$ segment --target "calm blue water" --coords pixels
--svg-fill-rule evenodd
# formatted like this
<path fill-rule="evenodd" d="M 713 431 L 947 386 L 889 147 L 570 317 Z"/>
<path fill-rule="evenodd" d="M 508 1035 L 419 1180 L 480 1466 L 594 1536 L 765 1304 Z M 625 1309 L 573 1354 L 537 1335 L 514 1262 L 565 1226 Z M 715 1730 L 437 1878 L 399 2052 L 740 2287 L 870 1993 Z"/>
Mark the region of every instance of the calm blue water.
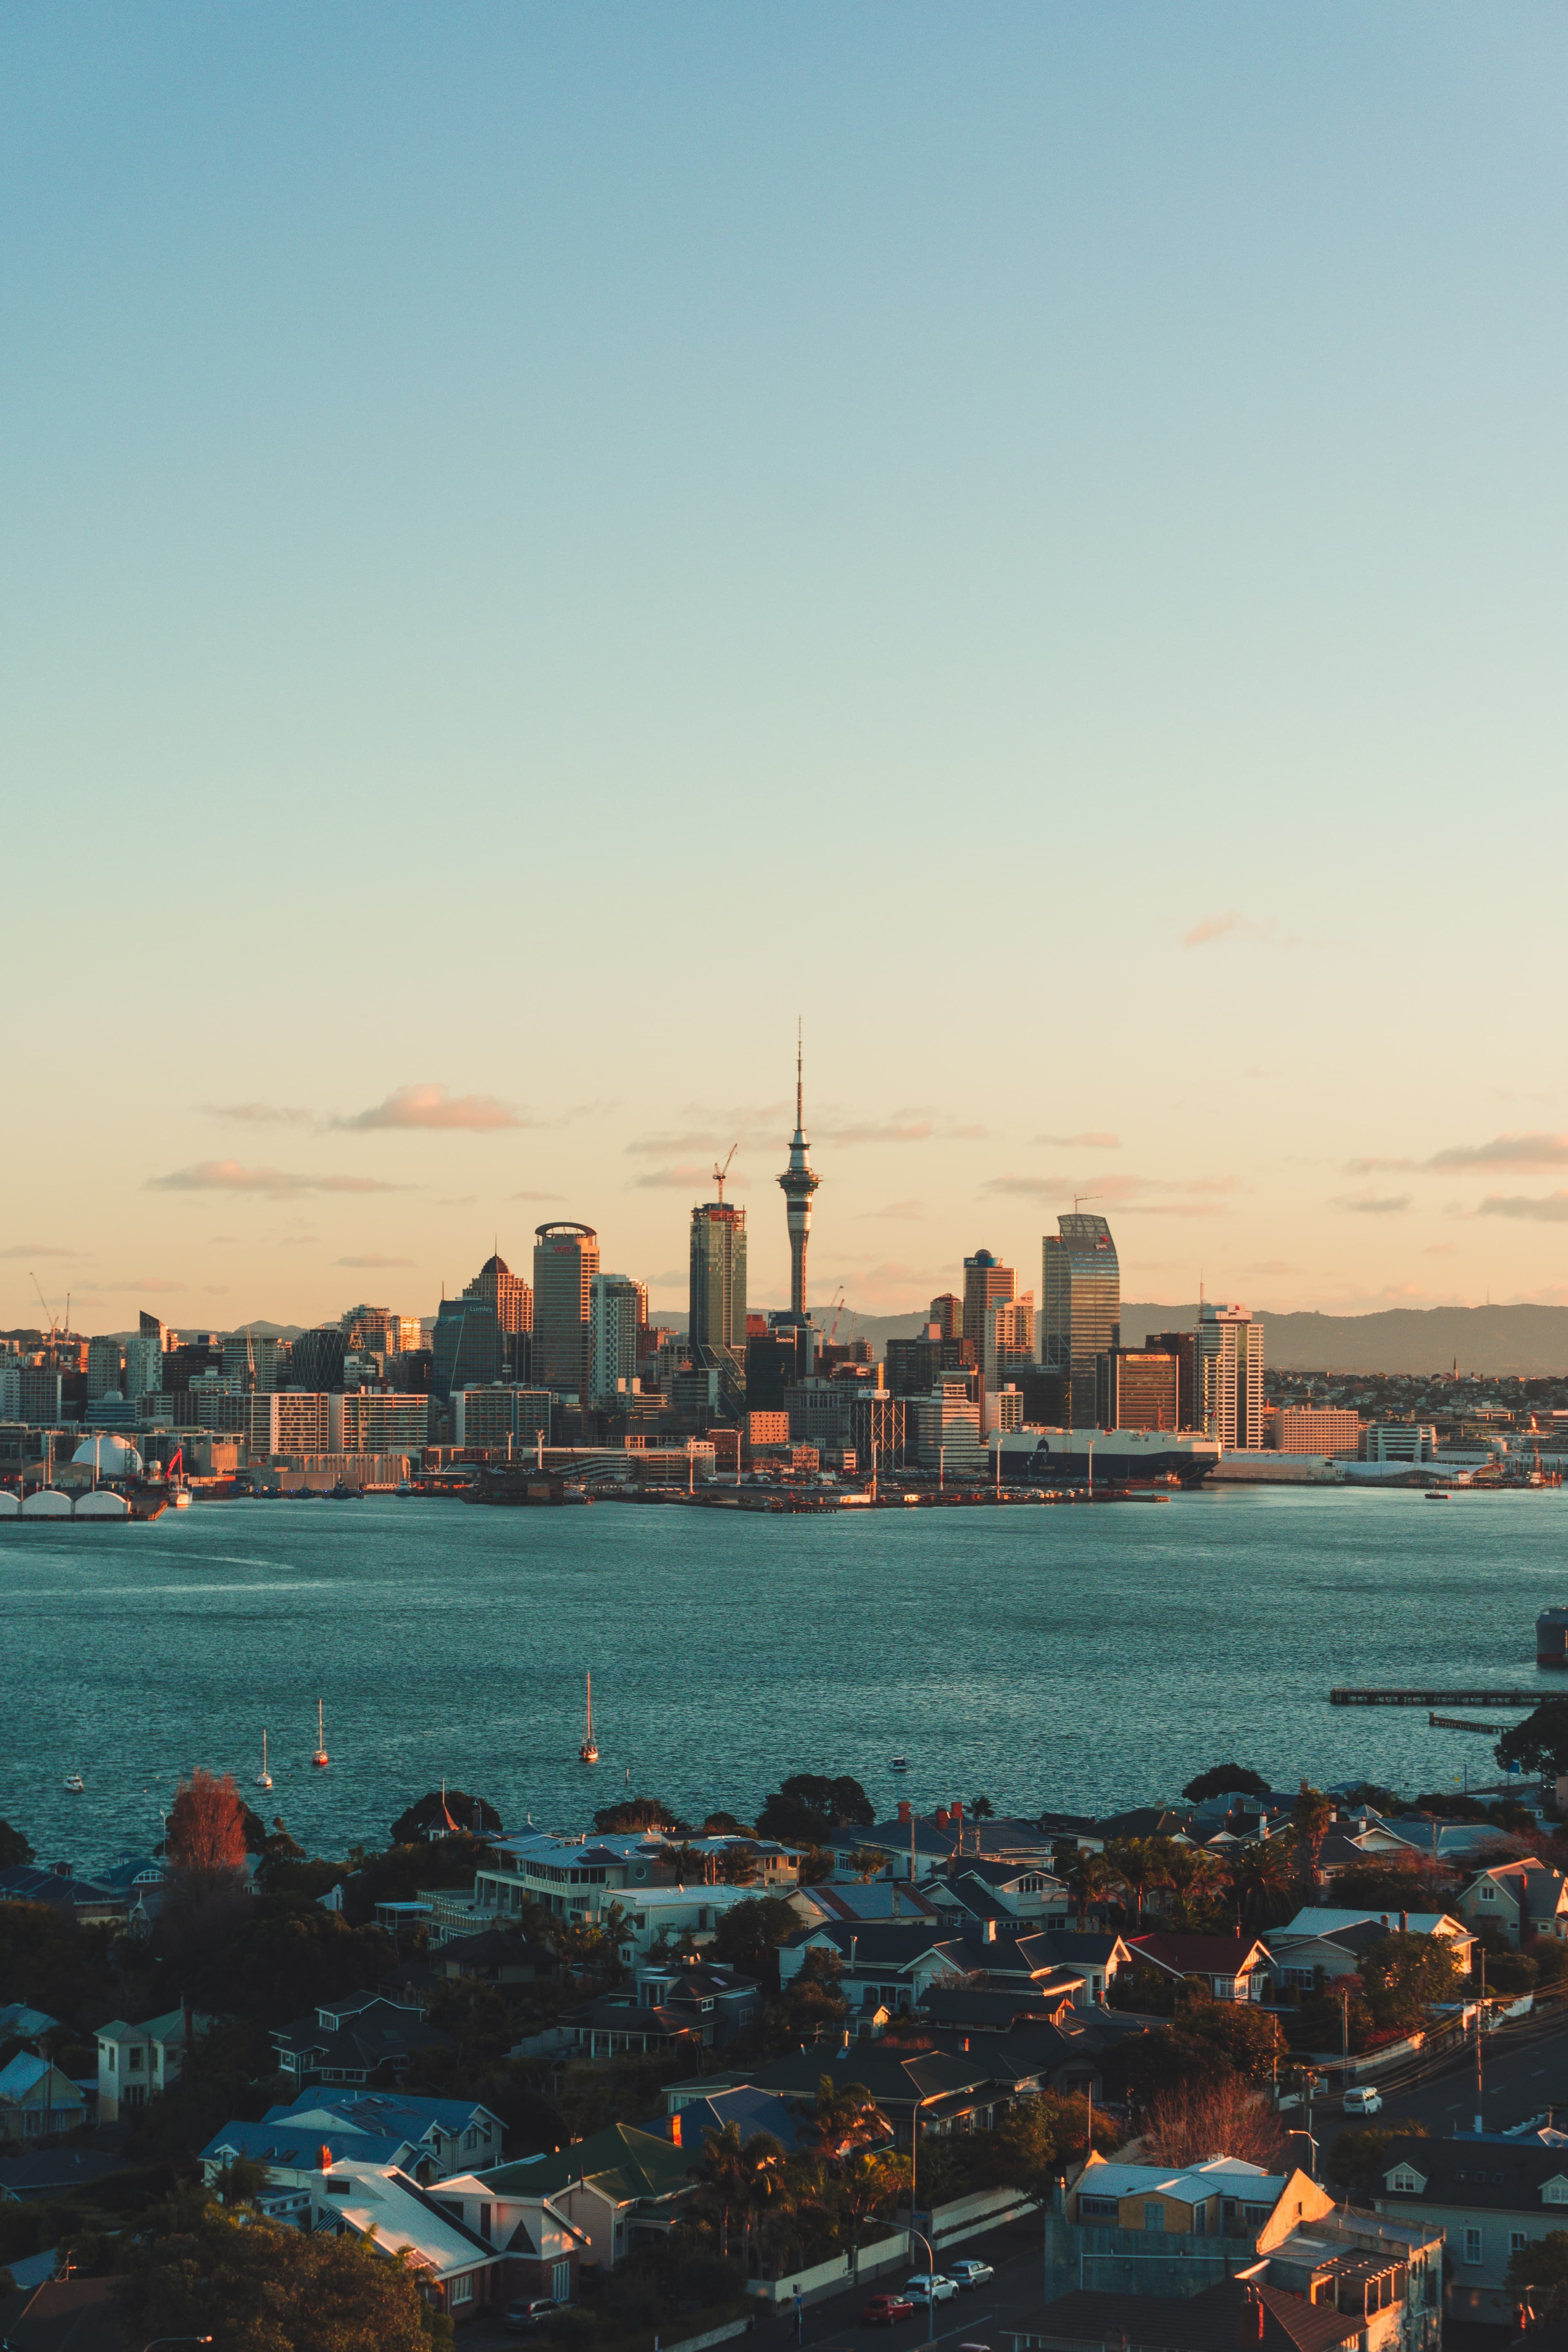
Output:
<path fill-rule="evenodd" d="M 799 1769 L 853 1772 L 885 1809 L 985 1792 L 1000 1811 L 1100 1810 L 1173 1794 L 1202 1766 L 1235 1756 L 1285 1785 L 1364 1774 L 1414 1792 L 1490 1767 L 1489 1742 L 1430 1729 L 1419 1710 L 1331 1710 L 1332 1683 L 1564 1685 L 1533 1667 L 1534 1612 L 1568 1594 L 1568 1489 L 1428 1504 L 1419 1496 L 1300 1490 L 1196 1493 L 1158 1506 L 857 1514 L 807 1520 L 666 1507 L 481 1509 L 416 1501 L 202 1504 L 144 1527 L 0 1528 L 0 1593 L 5 1667 L 0 1712 L 0 1814 L 25 1828 L 42 1855 L 92 1864 L 153 1839 L 175 1778 L 197 1762 L 253 1780 L 264 1723 L 271 1732 L 274 1811 L 312 1852 L 384 1840 L 395 1813 L 442 1778 L 493 1801 L 506 1821 L 574 1830 L 631 1782 L 698 1817 L 720 1804 L 746 1818 L 784 1773 Z M 577 1763 L 584 1668 L 593 1667 L 603 1762 L 592 1771 Z M 325 1697 L 330 1772 L 310 1770 L 317 1693 Z M 89 1787 L 74 1799 L 59 1784 L 75 1767 Z M 906 1780 L 885 1769 L 900 1749 L 912 1763 Z"/>

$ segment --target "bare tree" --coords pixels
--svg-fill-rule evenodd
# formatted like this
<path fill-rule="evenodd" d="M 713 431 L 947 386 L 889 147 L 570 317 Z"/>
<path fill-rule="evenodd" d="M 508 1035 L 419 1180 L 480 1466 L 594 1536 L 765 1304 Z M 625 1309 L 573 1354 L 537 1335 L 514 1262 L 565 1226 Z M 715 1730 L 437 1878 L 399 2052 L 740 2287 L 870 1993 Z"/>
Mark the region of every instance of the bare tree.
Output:
<path fill-rule="evenodd" d="M 1151 2100 L 1144 2111 L 1141 2144 L 1145 2158 L 1159 2165 L 1184 2166 L 1222 2154 L 1269 2167 L 1279 2156 L 1285 2145 L 1285 2133 L 1266 2095 L 1237 2075 L 1210 2086 L 1174 2086 Z"/>

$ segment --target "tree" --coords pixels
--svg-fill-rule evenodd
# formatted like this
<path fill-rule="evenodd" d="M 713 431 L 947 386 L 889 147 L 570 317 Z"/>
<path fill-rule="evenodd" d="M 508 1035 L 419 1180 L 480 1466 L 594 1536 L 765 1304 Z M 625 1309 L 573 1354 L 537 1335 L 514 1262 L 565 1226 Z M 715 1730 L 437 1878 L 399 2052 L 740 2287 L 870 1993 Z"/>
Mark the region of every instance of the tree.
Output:
<path fill-rule="evenodd" d="M 35 1860 L 35 1852 L 26 1836 L 5 1821 L 0 1819 L 0 1869 L 9 1869 L 27 1865 Z"/>
<path fill-rule="evenodd" d="M 718 1859 L 718 1881 L 726 1885 L 745 1885 L 754 1884 L 758 1875 L 758 1866 L 754 1850 L 743 1842 L 724 1847 Z"/>
<path fill-rule="evenodd" d="M 1114 1883 L 1114 1874 L 1103 1853 L 1079 1847 L 1065 1867 L 1064 1874 L 1073 1895 L 1076 1914 L 1079 1919 L 1101 1914 Z"/>
<path fill-rule="evenodd" d="M 1555 1779 L 1568 1771 L 1568 1699 L 1550 1699 L 1538 1706 L 1522 1723 L 1504 1733 L 1494 1749 L 1496 1759 L 1505 1769 L 1513 1767 L 1542 1779 Z"/>
<path fill-rule="evenodd" d="M 853 1849 L 845 1858 L 846 1865 L 863 1885 L 880 1875 L 889 1868 L 889 1857 L 886 1850 L 879 1847 L 864 1845 Z"/>
<path fill-rule="evenodd" d="M 1504 2283 L 1526 2303 L 1534 2320 L 1559 2319 L 1568 2305 L 1568 2231 L 1553 2230 L 1511 2252 Z"/>
<path fill-rule="evenodd" d="M 479 1838 L 502 1832 L 501 1817 L 487 1801 L 470 1796 L 459 1790 L 429 1792 L 413 1804 L 391 1825 L 390 1837 L 393 1846 L 423 1843 L 456 1832 L 467 1837 Z"/>
<path fill-rule="evenodd" d="M 731 2120 L 719 2130 L 705 2133 L 701 2158 L 694 2169 L 699 2183 L 698 2201 L 710 2207 L 718 2213 L 721 2255 L 727 2257 L 729 2250 L 729 2216 L 744 2193 L 745 2173 L 742 2138 L 738 2124 Z"/>
<path fill-rule="evenodd" d="M 242 1873 L 246 1862 L 245 1806 L 231 1774 L 219 1779 L 200 1766 L 179 1786 L 168 1817 L 166 1848 L 172 1869 L 194 1878 L 217 1880 Z"/>
<path fill-rule="evenodd" d="M 1448 1946 L 1432 1936 L 1394 1931 L 1368 1946 L 1360 1957 L 1359 1970 L 1369 2007 L 1379 2025 L 1399 2028 L 1415 2024 L 1433 2003 L 1457 1999 L 1461 1990 L 1459 1973 Z"/>
<path fill-rule="evenodd" d="M 213 2338 L 226 2352 L 279 2352 L 279 2347 L 310 2344 L 313 2352 L 430 2352 L 431 2342 L 447 2338 L 450 2326 L 431 2313 L 419 2291 L 416 2273 L 404 2256 L 387 2257 L 362 2240 L 281 2228 L 250 2212 L 234 2216 L 188 2197 L 155 2218 L 153 2234 L 123 2239 L 129 2273 L 118 2291 L 121 2310 L 136 2343 L 161 2337 Z"/>
<path fill-rule="evenodd" d="M 1258 2084 L 1271 2082 L 1278 2061 L 1286 2054 L 1286 2042 L 1277 2018 L 1253 2002 L 1215 2001 L 1211 2000 L 1192 2004 L 1184 2011 L 1175 2027 L 1180 2038 L 1200 2041 L 1223 2053 L 1237 2071 Z"/>
<path fill-rule="evenodd" d="M 1319 1856 L 1334 1812 L 1332 1802 L 1323 1792 L 1313 1789 L 1304 1778 L 1291 1810 L 1291 1821 L 1300 1859 L 1302 1885 L 1310 1893 L 1316 1884 Z"/>
<path fill-rule="evenodd" d="M 810 2126 L 815 2144 L 825 2157 L 842 2157 L 874 2138 L 886 2139 L 890 2130 L 865 2084 L 852 2081 L 838 2085 L 830 2074 L 825 2073 L 819 2078 Z"/>
<path fill-rule="evenodd" d="M 1159 2165 L 1182 2166 L 1204 2160 L 1217 2151 L 1271 2169 L 1284 2145 L 1284 2129 L 1266 2095 L 1238 2076 L 1204 2084 L 1176 2084 L 1154 2095 L 1144 2107 L 1141 2140 L 1145 2158 Z"/>
<path fill-rule="evenodd" d="M 968 1808 L 970 1819 L 978 1824 L 994 1818 L 994 1809 L 990 1800 L 985 1795 L 978 1795 L 972 1800 Z"/>
<path fill-rule="evenodd" d="M 1200 1803 L 1214 1796 L 1229 1793 L 1264 1795 L 1268 1791 L 1268 1782 L 1257 1772 L 1234 1762 L 1214 1766 L 1198 1774 L 1183 1790 L 1184 1797 L 1194 1803 Z"/>
<path fill-rule="evenodd" d="M 1290 1846 L 1287 1841 L 1278 1836 L 1252 1841 L 1233 1849 L 1225 1864 L 1231 1896 L 1244 1925 L 1254 1931 L 1281 1923 L 1291 1914 L 1294 1869 Z"/>
<path fill-rule="evenodd" d="M 784 1897 L 764 1895 L 734 1906 L 720 1916 L 710 1948 L 716 1958 L 769 1987 L 778 1986 L 778 1947 L 801 1926 L 791 1903 Z"/>
<path fill-rule="evenodd" d="M 758 1834 L 785 1843 L 821 1845 L 840 1824 L 870 1826 L 876 1820 L 875 1811 L 859 1782 L 847 1776 L 833 1778 L 802 1772 L 784 1779 L 779 1790 L 767 1796 L 757 1821 Z"/>
<path fill-rule="evenodd" d="M 1210 1906 L 1209 1902 L 1221 1880 L 1221 1865 L 1217 1857 L 1203 1848 L 1187 1845 L 1169 1841 L 1163 1858 L 1163 1876 L 1175 1899 L 1172 1906 L 1173 1925 L 1180 1929 L 1204 1926 L 1203 1915 Z"/>
<path fill-rule="evenodd" d="M 681 1837 L 689 1837 L 693 1831 L 662 1800 L 647 1797 L 638 1797 L 599 1809 L 593 1816 L 594 1829 L 601 1834 L 624 1833 L 645 1829 L 659 1830 Z"/>
<path fill-rule="evenodd" d="M 1163 1883 L 1166 1874 L 1165 1840 L 1142 1837 L 1129 1837 L 1107 1840 L 1103 1855 L 1110 1871 L 1132 1897 L 1138 1920 L 1142 1925 L 1148 1891 L 1152 1885 Z"/>
<path fill-rule="evenodd" d="M 875 2216 L 889 2211 L 910 2181 L 910 2165 L 904 2157 L 861 2149 L 846 2157 L 838 2168 L 836 2201 L 849 2238 L 852 2284 L 858 2284 L 859 2254 L 867 2223 Z"/>

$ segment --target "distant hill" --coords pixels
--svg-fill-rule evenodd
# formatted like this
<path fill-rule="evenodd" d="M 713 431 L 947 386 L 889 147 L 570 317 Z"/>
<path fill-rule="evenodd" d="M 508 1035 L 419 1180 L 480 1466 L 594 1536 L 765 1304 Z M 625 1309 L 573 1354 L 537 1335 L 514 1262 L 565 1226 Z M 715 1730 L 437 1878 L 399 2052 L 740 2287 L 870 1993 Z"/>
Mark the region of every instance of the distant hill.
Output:
<path fill-rule="evenodd" d="M 1460 1373 L 1532 1376 L 1568 1375 L 1568 1307 L 1523 1304 L 1474 1308 L 1390 1309 L 1356 1317 L 1255 1309 L 1265 1327 L 1265 1366 L 1289 1370 L 1429 1374 L 1449 1370 L 1457 1360 Z M 1122 1344 L 1138 1346 L 1152 1331 L 1192 1328 L 1197 1317 L 1196 1303 L 1180 1305 L 1123 1304 Z"/>

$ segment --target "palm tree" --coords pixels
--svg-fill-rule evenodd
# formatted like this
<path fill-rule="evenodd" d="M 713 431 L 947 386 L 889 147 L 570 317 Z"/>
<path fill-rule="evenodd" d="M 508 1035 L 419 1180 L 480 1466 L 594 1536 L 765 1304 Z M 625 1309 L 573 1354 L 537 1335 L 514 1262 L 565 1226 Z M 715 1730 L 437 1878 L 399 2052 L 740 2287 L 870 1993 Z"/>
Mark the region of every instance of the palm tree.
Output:
<path fill-rule="evenodd" d="M 1251 1840 L 1232 1849 L 1225 1863 L 1229 1892 L 1237 1906 L 1238 1921 L 1253 1930 L 1280 1923 L 1289 1913 L 1289 1889 L 1295 1874 L 1291 1842 L 1280 1837 Z"/>
<path fill-rule="evenodd" d="M 1163 1859 L 1165 1882 L 1176 1899 L 1173 1906 L 1173 1924 L 1184 1927 L 1191 1924 L 1194 1908 L 1215 1891 L 1220 1874 L 1217 1859 L 1207 1850 L 1172 1840 Z"/>
<path fill-rule="evenodd" d="M 910 2180 L 910 2167 L 908 2159 L 896 2155 L 861 2150 L 846 2157 L 839 2168 L 836 2200 L 843 2221 L 849 2231 L 852 2284 L 858 2284 L 859 2253 L 866 2222 L 894 2200 Z"/>
<path fill-rule="evenodd" d="M 1331 1801 L 1303 1780 L 1291 1810 L 1291 1822 L 1302 1858 L 1302 1884 L 1309 1896 L 1315 1887 L 1320 1853 L 1335 1810 Z"/>
<path fill-rule="evenodd" d="M 1139 1837 L 1108 1840 L 1104 1851 L 1105 1860 L 1113 1874 L 1133 1898 L 1139 1926 L 1142 1923 L 1149 1887 L 1164 1882 L 1166 1874 L 1165 1841 Z"/>
<path fill-rule="evenodd" d="M 700 2200 L 717 2209 L 720 2223 L 721 2256 L 728 2256 L 728 2221 L 731 2207 L 742 2200 L 746 2191 L 747 2177 L 743 2149 L 738 2125 L 730 2121 L 720 2130 L 705 2134 L 702 2156 L 696 2169 L 700 2184 L 699 2194 Z"/>
<path fill-rule="evenodd" d="M 774 2200 L 787 2201 L 786 2156 L 782 2143 L 773 2135 L 763 2130 L 748 2138 L 741 2151 L 742 2234 L 742 2267 L 749 2277 L 752 2218 L 760 2219 Z"/>
<path fill-rule="evenodd" d="M 1114 1881 L 1114 1874 L 1103 1853 L 1080 1847 L 1075 1853 L 1065 1873 L 1075 1899 L 1077 1916 L 1081 1923 L 1086 1916 L 1101 1912 Z"/>
<path fill-rule="evenodd" d="M 888 2127 L 866 2085 L 852 2081 L 840 2085 L 826 2072 L 819 2078 L 811 2126 L 816 2147 L 824 2156 L 836 2157 L 853 2151 L 871 2137 L 886 2136 Z"/>

